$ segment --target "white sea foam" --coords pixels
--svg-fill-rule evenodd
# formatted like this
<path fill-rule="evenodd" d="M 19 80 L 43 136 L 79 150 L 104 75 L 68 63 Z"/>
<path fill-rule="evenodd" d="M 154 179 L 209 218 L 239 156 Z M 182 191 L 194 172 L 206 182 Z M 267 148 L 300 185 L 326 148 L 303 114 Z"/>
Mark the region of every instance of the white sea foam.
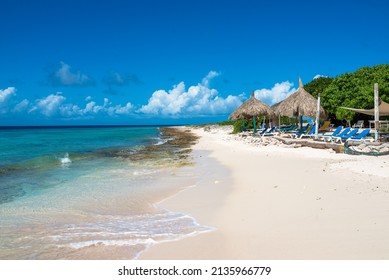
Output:
<path fill-rule="evenodd" d="M 66 153 L 64 157 L 59 159 L 61 163 L 61 164 L 66 165 L 72 163 L 71 159 L 70 158 L 68 153 Z"/>
<path fill-rule="evenodd" d="M 154 174 L 158 172 L 159 171 L 155 170 L 148 168 L 150 169 L 139 169 L 132 172 L 133 175 L 136 176 L 141 176 L 150 175 Z M 128 171 L 127 172 L 128 174 Z"/>
<path fill-rule="evenodd" d="M 50 237 L 53 240 L 55 240 L 58 247 L 65 247 L 75 249 L 87 248 L 93 246 L 132 246 L 135 252 L 135 259 L 145 250 L 154 244 L 182 239 L 186 237 L 213 230 L 213 228 L 200 225 L 196 222 L 194 218 L 185 214 L 177 213 L 163 210 L 159 212 L 129 216 L 123 215 L 98 215 L 95 217 L 99 220 L 92 223 L 84 223 L 76 225 L 67 225 L 66 230 L 63 228 L 54 229 Z"/>
<path fill-rule="evenodd" d="M 86 247 L 102 245 L 107 246 L 132 246 L 142 244 L 149 245 L 157 243 L 152 239 L 150 238 L 148 239 L 144 239 L 124 240 L 114 240 L 104 239 L 92 240 L 81 242 L 70 243 L 68 246 L 75 249 L 85 248 Z"/>
<path fill-rule="evenodd" d="M 173 140 L 175 138 L 166 138 L 162 139 L 160 138 L 155 139 L 157 140 L 157 143 L 153 144 L 156 145 L 160 145 L 164 144 L 169 141 Z"/>

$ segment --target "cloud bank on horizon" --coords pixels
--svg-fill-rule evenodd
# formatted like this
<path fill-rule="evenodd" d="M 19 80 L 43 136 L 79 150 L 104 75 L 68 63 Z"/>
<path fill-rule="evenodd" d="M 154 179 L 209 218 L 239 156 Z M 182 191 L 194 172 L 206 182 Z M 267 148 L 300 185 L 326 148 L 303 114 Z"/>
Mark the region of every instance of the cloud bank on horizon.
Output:
<path fill-rule="evenodd" d="M 181 82 L 170 90 L 168 92 L 164 90 L 158 90 L 154 92 L 148 101 L 148 104 L 142 106 L 137 112 L 149 115 L 168 117 L 203 116 L 221 115 L 227 114 L 241 104 L 243 96 L 242 95 L 236 96 L 230 95 L 226 98 L 220 97 L 218 91 L 209 87 L 212 79 L 220 75 L 217 71 L 210 71 L 207 76 L 202 79 L 202 82 L 194 86 L 190 86 L 186 91 L 185 83 Z"/>
<path fill-rule="evenodd" d="M 176 84 L 169 90 L 160 89 L 153 92 L 148 100 L 147 104 L 135 105 L 130 102 L 123 104 L 113 104 L 109 98 L 105 97 L 99 101 L 93 100 L 92 96 L 87 96 L 84 100 L 77 103 L 69 102 L 67 96 L 62 92 L 53 93 L 41 98 L 34 99 L 22 98 L 23 94 L 17 91 L 15 87 L 0 89 L 0 114 L 8 116 L 17 115 L 25 115 L 31 118 L 65 120 L 93 119 L 97 117 L 107 117 L 130 116 L 137 118 L 150 118 L 155 117 L 176 119 L 177 118 L 207 117 L 228 115 L 234 110 L 247 98 L 246 94 L 230 95 L 224 98 L 217 90 L 211 87 L 211 81 L 222 74 L 211 70 L 198 84 L 186 87 L 184 80 Z M 79 71 L 72 72 L 70 66 L 62 61 L 60 68 L 49 75 L 49 81 L 53 87 L 60 85 L 66 87 L 70 86 L 81 87 L 94 85 L 94 80 Z M 291 82 L 286 81 L 276 84 L 270 89 L 263 88 L 255 90 L 255 97 L 271 105 L 281 101 L 296 91 Z M 133 75 L 123 75 L 116 72 L 109 72 L 102 82 L 108 85 L 122 86 L 129 83 L 139 83 L 139 79 Z"/>

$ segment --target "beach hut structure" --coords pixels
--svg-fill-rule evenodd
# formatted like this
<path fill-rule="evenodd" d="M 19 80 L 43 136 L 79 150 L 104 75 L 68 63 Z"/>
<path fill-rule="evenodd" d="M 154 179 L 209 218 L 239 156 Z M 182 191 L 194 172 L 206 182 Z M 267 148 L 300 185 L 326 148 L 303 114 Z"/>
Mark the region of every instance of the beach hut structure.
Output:
<path fill-rule="evenodd" d="M 276 115 L 280 116 L 295 117 L 300 117 L 300 127 L 302 123 L 302 116 L 316 118 L 318 100 L 314 97 L 308 92 L 304 89 L 303 84 L 301 78 L 299 78 L 299 87 L 297 91 L 288 97 L 284 100 L 272 106 L 274 110 Z M 326 118 L 326 114 L 324 109 L 320 105 L 320 111 L 319 115 L 321 119 Z"/>
<path fill-rule="evenodd" d="M 271 118 L 274 116 L 274 112 L 272 108 L 266 104 L 259 100 L 255 98 L 254 93 L 254 91 L 252 91 L 251 96 L 248 100 L 243 103 L 234 111 L 233 111 L 229 117 L 230 120 L 246 119 L 251 118 L 253 119 L 254 132 L 256 132 L 256 117 L 259 116 L 265 116 L 269 118 Z"/>

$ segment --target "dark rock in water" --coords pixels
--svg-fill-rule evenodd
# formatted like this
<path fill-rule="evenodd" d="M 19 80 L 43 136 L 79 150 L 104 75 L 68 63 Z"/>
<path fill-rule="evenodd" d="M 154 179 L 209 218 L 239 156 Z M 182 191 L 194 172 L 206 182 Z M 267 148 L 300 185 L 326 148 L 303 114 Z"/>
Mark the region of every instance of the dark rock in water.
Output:
<path fill-rule="evenodd" d="M 187 165 L 192 163 L 190 156 L 192 151 L 191 147 L 197 142 L 198 137 L 189 130 L 185 130 L 180 128 L 168 127 L 159 128 L 161 133 L 160 138 L 165 142 L 158 145 L 149 144 L 137 147 L 137 149 L 123 149 L 123 148 L 95 151 L 93 154 L 98 157 L 107 157 L 120 158 L 124 160 L 130 160 L 137 163 L 147 165 L 163 165 L 171 163 L 175 165 Z"/>
<path fill-rule="evenodd" d="M 189 130 L 185 130 L 177 128 L 171 127 L 166 127 L 162 128 L 159 129 L 162 133 L 162 134 L 161 138 L 164 139 L 168 138 L 169 139 L 173 139 L 161 145 L 169 145 L 176 146 L 181 149 L 185 148 L 189 148 L 197 142 L 198 138 L 198 137 Z"/>
<path fill-rule="evenodd" d="M 134 162 L 138 162 L 139 164 L 152 165 L 160 165 L 173 164 L 177 166 L 192 164 L 192 161 L 190 155 L 192 151 L 191 147 L 198 141 L 198 137 L 189 130 L 171 127 L 164 127 L 159 129 L 161 133 L 160 139 L 167 141 L 159 145 L 146 145 L 141 148 L 143 149 L 133 150 L 113 149 L 98 152 L 100 156 L 111 157 L 116 157 L 124 159 L 128 159 Z"/>

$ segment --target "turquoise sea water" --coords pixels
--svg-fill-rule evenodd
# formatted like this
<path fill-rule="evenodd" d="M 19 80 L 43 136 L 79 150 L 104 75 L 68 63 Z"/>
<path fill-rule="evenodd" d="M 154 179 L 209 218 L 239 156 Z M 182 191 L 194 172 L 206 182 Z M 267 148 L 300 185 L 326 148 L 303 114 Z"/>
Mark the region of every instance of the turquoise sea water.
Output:
<path fill-rule="evenodd" d="M 36 128 L 0 129 L 0 225 L 1 229 L 0 252 L 0 259 L 126 259 L 135 258 L 149 246 L 155 243 L 177 239 L 209 229 L 197 224 L 193 218 L 186 215 L 155 207 L 155 203 L 164 198 L 193 183 L 192 173 L 183 171 L 179 177 L 175 175 L 175 160 L 172 151 L 167 152 L 164 143 L 170 139 L 164 139 L 157 127 L 96 127 L 62 128 Z"/>

